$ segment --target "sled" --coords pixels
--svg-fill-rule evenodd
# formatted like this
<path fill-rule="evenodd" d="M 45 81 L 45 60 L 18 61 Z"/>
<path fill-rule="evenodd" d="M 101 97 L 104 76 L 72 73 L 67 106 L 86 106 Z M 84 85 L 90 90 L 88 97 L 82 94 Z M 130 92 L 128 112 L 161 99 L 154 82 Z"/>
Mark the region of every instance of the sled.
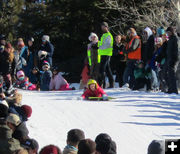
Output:
<path fill-rule="evenodd" d="M 93 100 L 104 101 L 108 101 L 116 98 L 110 97 L 108 95 L 107 100 L 103 100 L 103 97 L 88 97 L 88 100 L 92 100 L 93 102 Z"/>

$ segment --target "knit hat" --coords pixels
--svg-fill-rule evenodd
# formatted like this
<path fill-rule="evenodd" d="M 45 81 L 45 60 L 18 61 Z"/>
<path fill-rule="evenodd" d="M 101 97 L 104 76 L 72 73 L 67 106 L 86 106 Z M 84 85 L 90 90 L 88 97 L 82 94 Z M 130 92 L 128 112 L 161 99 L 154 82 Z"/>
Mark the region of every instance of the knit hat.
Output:
<path fill-rule="evenodd" d="M 38 142 L 34 139 L 27 139 L 23 144 L 22 142 L 22 147 L 27 148 L 25 149 L 29 149 L 36 150 L 34 149 L 38 150 L 39 149 L 39 145 Z"/>
<path fill-rule="evenodd" d="M 42 40 L 43 42 L 44 40 L 49 42 L 50 41 L 50 37 L 47 35 L 43 35 Z"/>
<path fill-rule="evenodd" d="M 43 64 L 42 68 L 44 71 L 43 67 L 44 68 L 46 64 L 49 70 L 50 69 L 50 65 L 48 61 L 44 61 Z"/>
<path fill-rule="evenodd" d="M 12 47 L 11 43 L 6 43 L 5 45 L 5 49 L 6 47 L 7 49 L 12 48 Z"/>
<path fill-rule="evenodd" d="M 22 105 L 21 108 L 24 112 L 24 114 L 25 114 L 27 118 L 31 117 L 32 112 L 32 108 L 28 105 Z"/>
<path fill-rule="evenodd" d="M 101 26 L 109 27 L 107 22 L 103 22 L 102 21 Z"/>
<path fill-rule="evenodd" d="M 47 145 L 49 146 L 44 146 L 46 147 L 42 148 L 39 154 L 61 154 L 61 150 L 59 149 L 60 148 L 54 145 Z"/>
<path fill-rule="evenodd" d="M 92 41 L 92 38 L 94 35 L 97 39 L 98 41 L 98 37 L 95 33 L 91 32 L 90 36 L 88 37 L 89 41 Z"/>
<path fill-rule="evenodd" d="M 154 140 L 149 144 L 148 149 L 148 154 L 164 154 L 165 152 L 165 142 L 162 140 Z"/>
<path fill-rule="evenodd" d="M 96 143 L 90 139 L 84 139 L 83 141 L 82 139 L 78 145 L 78 154 L 91 154 L 95 152 L 96 150 Z"/>
<path fill-rule="evenodd" d="M 24 72 L 21 70 L 16 73 L 18 74 L 16 74 L 18 79 L 25 76 Z"/>
<path fill-rule="evenodd" d="M 158 36 L 159 35 L 164 35 L 165 33 L 165 31 L 163 27 L 161 27 L 157 29 Z"/>
<path fill-rule="evenodd" d="M 16 126 L 18 126 L 21 122 L 19 116 L 18 116 L 15 114 L 10 113 L 6 120 L 6 121 L 15 125 Z"/>

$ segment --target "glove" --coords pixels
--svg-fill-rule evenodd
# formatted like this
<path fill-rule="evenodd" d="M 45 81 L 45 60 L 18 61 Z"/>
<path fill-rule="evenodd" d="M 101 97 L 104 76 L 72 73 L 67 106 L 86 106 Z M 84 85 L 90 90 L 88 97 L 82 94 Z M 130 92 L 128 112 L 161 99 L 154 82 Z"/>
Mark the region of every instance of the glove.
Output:
<path fill-rule="evenodd" d="M 103 95 L 102 98 L 105 102 L 106 101 L 108 100 L 108 96 L 107 95 Z"/>
<path fill-rule="evenodd" d="M 77 100 L 83 100 L 83 97 L 78 97 Z"/>

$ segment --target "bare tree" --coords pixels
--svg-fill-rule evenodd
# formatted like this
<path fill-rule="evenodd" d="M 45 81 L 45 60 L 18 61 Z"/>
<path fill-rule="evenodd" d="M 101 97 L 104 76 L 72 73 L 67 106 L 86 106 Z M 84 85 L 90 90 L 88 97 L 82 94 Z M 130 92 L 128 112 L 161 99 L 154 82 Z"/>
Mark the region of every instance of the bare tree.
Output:
<path fill-rule="evenodd" d="M 175 25 L 175 22 L 178 16 L 178 12 L 177 5 L 174 1 L 172 2 L 168 0 L 139 0 L 141 1 L 133 0 L 105 0 L 100 2 L 99 1 L 98 7 L 101 9 L 109 10 L 113 12 L 117 12 L 118 15 L 115 18 L 111 17 L 111 20 L 108 21 L 112 24 L 112 29 L 113 31 L 116 27 L 122 33 L 124 33 L 124 29 L 125 30 L 130 27 L 129 26 L 137 28 L 139 31 L 143 28 L 147 26 L 152 27 L 159 27 L 161 26 L 166 27 L 170 25 Z"/>

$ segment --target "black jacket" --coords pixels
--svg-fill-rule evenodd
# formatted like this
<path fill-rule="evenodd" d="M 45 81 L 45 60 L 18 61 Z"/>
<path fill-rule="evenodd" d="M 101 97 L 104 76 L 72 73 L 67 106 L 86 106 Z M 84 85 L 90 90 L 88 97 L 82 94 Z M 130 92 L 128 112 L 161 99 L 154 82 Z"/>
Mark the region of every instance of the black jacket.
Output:
<path fill-rule="evenodd" d="M 167 56 L 166 61 L 168 66 L 174 66 L 178 60 L 178 50 L 177 37 L 174 35 L 172 35 L 169 39 L 167 43 L 167 48 L 166 52 Z"/>
<path fill-rule="evenodd" d="M 142 59 L 145 63 L 151 60 L 155 49 L 154 43 L 155 44 L 154 40 L 154 36 L 152 35 L 148 38 L 147 42 L 142 44 L 142 53 L 141 51 L 142 55 Z"/>

